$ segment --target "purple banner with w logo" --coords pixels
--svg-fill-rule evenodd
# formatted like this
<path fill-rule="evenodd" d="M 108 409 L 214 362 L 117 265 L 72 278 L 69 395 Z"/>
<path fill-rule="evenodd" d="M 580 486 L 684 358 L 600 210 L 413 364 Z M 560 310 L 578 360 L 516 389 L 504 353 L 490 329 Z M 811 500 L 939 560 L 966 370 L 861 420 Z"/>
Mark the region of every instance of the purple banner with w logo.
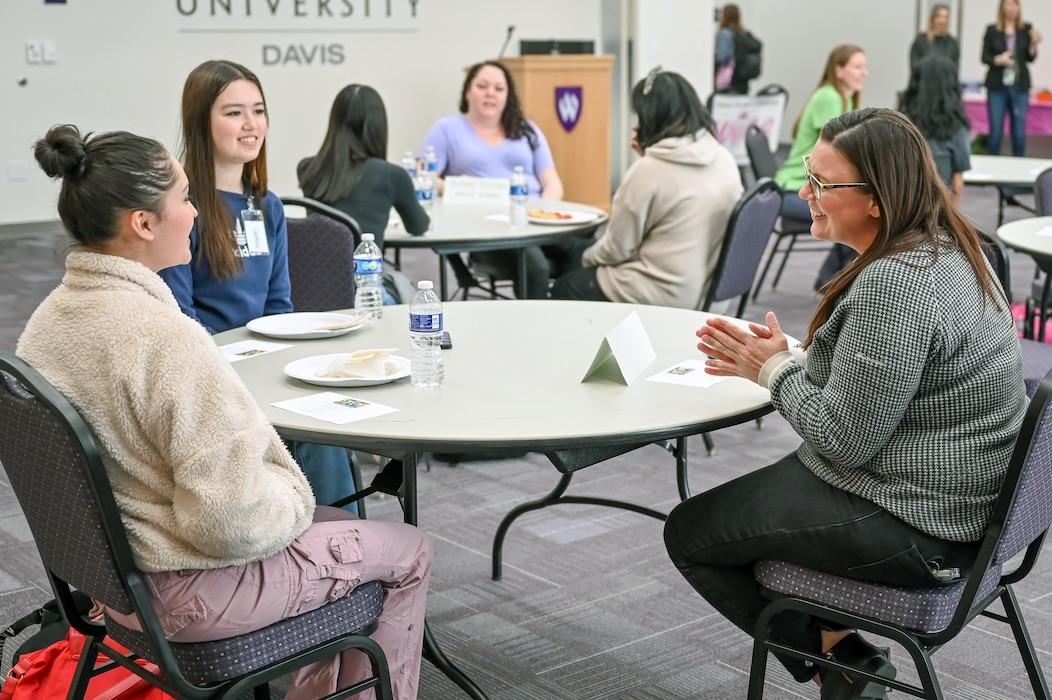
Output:
<path fill-rule="evenodd" d="M 583 89 L 579 86 L 574 87 L 556 87 L 555 92 L 555 107 L 560 123 L 567 132 L 572 131 L 579 121 L 583 103 Z"/>

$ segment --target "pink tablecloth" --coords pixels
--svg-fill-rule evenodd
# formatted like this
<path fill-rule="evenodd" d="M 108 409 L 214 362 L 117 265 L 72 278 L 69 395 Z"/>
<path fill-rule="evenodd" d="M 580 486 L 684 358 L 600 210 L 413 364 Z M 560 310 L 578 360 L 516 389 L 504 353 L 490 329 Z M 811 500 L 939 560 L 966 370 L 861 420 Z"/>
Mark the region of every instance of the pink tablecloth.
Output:
<path fill-rule="evenodd" d="M 1041 102 L 1031 101 L 1029 107 L 1026 123 L 1026 133 L 1032 135 L 1052 135 L 1052 102 Z M 987 134 L 989 130 L 989 124 L 986 100 L 982 97 L 973 97 L 965 96 L 963 101 L 966 112 L 971 122 L 971 132 L 976 133 Z M 1006 117 L 1005 122 L 1005 132 L 1008 133 L 1009 121 Z"/>

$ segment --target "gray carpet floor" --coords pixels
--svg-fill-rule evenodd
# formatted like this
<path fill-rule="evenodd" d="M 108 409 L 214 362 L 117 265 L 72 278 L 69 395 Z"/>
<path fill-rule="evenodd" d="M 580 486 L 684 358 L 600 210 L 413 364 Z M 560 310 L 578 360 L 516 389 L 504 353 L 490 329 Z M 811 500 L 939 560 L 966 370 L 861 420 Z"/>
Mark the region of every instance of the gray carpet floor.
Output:
<path fill-rule="evenodd" d="M 450 465 L 436 461 L 420 475 L 421 525 L 434 539 L 436 558 L 428 605 L 430 622 L 444 650 L 496 700 L 629 698 L 638 699 L 712 698 L 739 699 L 745 697 L 751 648 L 749 638 L 726 622 L 695 594 L 668 562 L 661 539 L 661 522 L 643 516 L 600 507 L 565 505 L 526 515 L 514 525 L 507 540 L 503 580 L 489 579 L 491 538 L 502 516 L 513 506 L 549 491 L 558 475 L 541 454 L 521 458 Z M 982 619 L 935 656 L 948 698 L 1033 698 L 1009 631 L 998 623 Z M 67 244 L 60 234 L 7 231 L 0 246 L 0 351 L 11 351 L 31 311 L 61 278 L 61 255 Z M 754 422 L 714 433 L 716 454 L 706 456 L 699 438 L 690 440 L 691 486 L 696 493 L 779 458 L 795 448 L 799 440 L 781 417 L 770 415 L 759 429 Z M 51 597 L 27 525 L 5 479 L 0 473 L 0 627 Z M 570 492 L 629 499 L 666 511 L 677 503 L 672 455 L 651 446 L 577 473 Z M 767 309 L 775 310 L 787 332 L 802 336 L 817 301 L 811 287 L 822 254 L 794 253 L 776 292 L 767 286 L 745 315 L 760 320 Z M 1052 669 L 1052 557 L 1047 556 L 1036 572 L 1017 589 L 1043 663 Z M 768 698 L 818 698 L 814 685 L 797 685 L 773 662 L 768 674 Z M 962 205 L 976 220 L 992 229 L 996 220 L 996 196 L 985 188 L 969 188 Z M 419 697 L 426 699 L 463 697 L 449 681 L 425 661 Z M 403 253 L 403 269 L 414 279 L 436 277 L 436 259 L 428 250 Z M 1013 286 L 1016 298 L 1024 297 L 1034 265 L 1025 257 L 1013 255 Z M 372 498 L 368 504 L 370 518 L 400 519 L 396 500 Z M 900 676 L 911 676 L 905 657 L 896 649 Z M 1010 209 L 1008 219 L 1026 214 Z"/>

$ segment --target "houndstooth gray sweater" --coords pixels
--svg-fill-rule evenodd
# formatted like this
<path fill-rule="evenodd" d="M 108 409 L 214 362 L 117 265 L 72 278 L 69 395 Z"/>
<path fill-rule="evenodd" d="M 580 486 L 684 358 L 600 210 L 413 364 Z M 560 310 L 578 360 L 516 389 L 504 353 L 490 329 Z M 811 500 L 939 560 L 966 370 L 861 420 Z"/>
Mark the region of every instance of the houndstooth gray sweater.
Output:
<path fill-rule="evenodd" d="M 1005 302 L 998 308 L 984 296 L 963 253 L 943 248 L 936 257 L 930 250 L 900 254 L 870 264 L 841 297 L 827 322 L 815 333 L 804 365 L 789 364 L 770 382 L 773 404 L 804 439 L 798 456 L 816 475 L 833 485 L 870 500 L 926 533 L 952 541 L 974 541 L 981 537 L 1008 464 L 1026 406 L 1021 356 L 1013 320 Z"/>

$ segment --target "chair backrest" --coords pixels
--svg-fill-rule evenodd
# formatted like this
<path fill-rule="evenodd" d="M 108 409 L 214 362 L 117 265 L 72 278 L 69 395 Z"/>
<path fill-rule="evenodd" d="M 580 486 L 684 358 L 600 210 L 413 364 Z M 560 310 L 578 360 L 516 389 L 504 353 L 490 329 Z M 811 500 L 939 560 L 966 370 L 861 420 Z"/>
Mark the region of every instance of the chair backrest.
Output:
<path fill-rule="evenodd" d="M 1004 291 L 1009 302 L 1011 302 L 1011 288 L 1010 259 L 1007 249 L 1001 241 L 973 222 L 979 236 L 982 249 Z"/>
<path fill-rule="evenodd" d="M 1052 216 L 1052 166 L 1041 172 L 1037 177 L 1034 184 L 1035 210 L 1036 215 L 1041 216 Z"/>
<path fill-rule="evenodd" d="M 757 91 L 756 96 L 765 96 L 781 94 L 785 95 L 785 105 L 788 106 L 788 90 L 782 85 L 774 83 L 763 86 Z"/>
<path fill-rule="evenodd" d="M 1015 446 L 1009 467 L 990 522 L 990 536 L 997 536 L 997 543 L 993 553 L 992 564 L 1002 565 L 1026 549 L 1038 550 L 1045 534 L 1052 523 L 1052 402 L 1052 371 L 1048 371 L 1031 400 Z M 1032 551 L 1030 557 L 1016 569 L 1016 575 L 1024 567 L 1028 569 L 1036 558 L 1036 551 Z"/>
<path fill-rule="evenodd" d="M 753 184 L 742 196 L 733 209 L 729 218 L 718 261 L 702 308 L 707 311 L 714 302 L 743 296 L 737 312 L 738 317 L 743 313 L 773 227 L 779 214 L 782 200 L 780 190 L 771 178 L 762 178 Z"/>
<path fill-rule="evenodd" d="M 136 613 L 146 630 L 152 632 L 150 645 L 157 658 L 171 658 L 168 648 L 162 653 L 154 642 L 163 637 L 131 549 L 93 433 L 70 402 L 29 365 L 12 354 L 0 354 L 0 458 L 27 522 L 63 613 L 69 623 L 87 634 L 97 634 L 75 609 L 68 607 L 70 586 L 124 614 Z"/>
<path fill-rule="evenodd" d="M 777 171 L 777 165 L 773 154 L 770 149 L 767 137 L 761 128 L 755 124 L 751 124 L 747 129 L 745 139 L 746 148 L 754 177 L 758 180 L 762 178 L 773 178 Z"/>
<path fill-rule="evenodd" d="M 287 217 L 288 237 L 288 263 L 293 307 L 297 311 L 325 311 L 354 307 L 354 251 L 361 239 L 361 229 L 354 218 L 341 211 L 316 200 L 299 197 L 282 197 L 281 201 L 287 206 L 303 207 L 308 215 L 304 218 Z"/>

